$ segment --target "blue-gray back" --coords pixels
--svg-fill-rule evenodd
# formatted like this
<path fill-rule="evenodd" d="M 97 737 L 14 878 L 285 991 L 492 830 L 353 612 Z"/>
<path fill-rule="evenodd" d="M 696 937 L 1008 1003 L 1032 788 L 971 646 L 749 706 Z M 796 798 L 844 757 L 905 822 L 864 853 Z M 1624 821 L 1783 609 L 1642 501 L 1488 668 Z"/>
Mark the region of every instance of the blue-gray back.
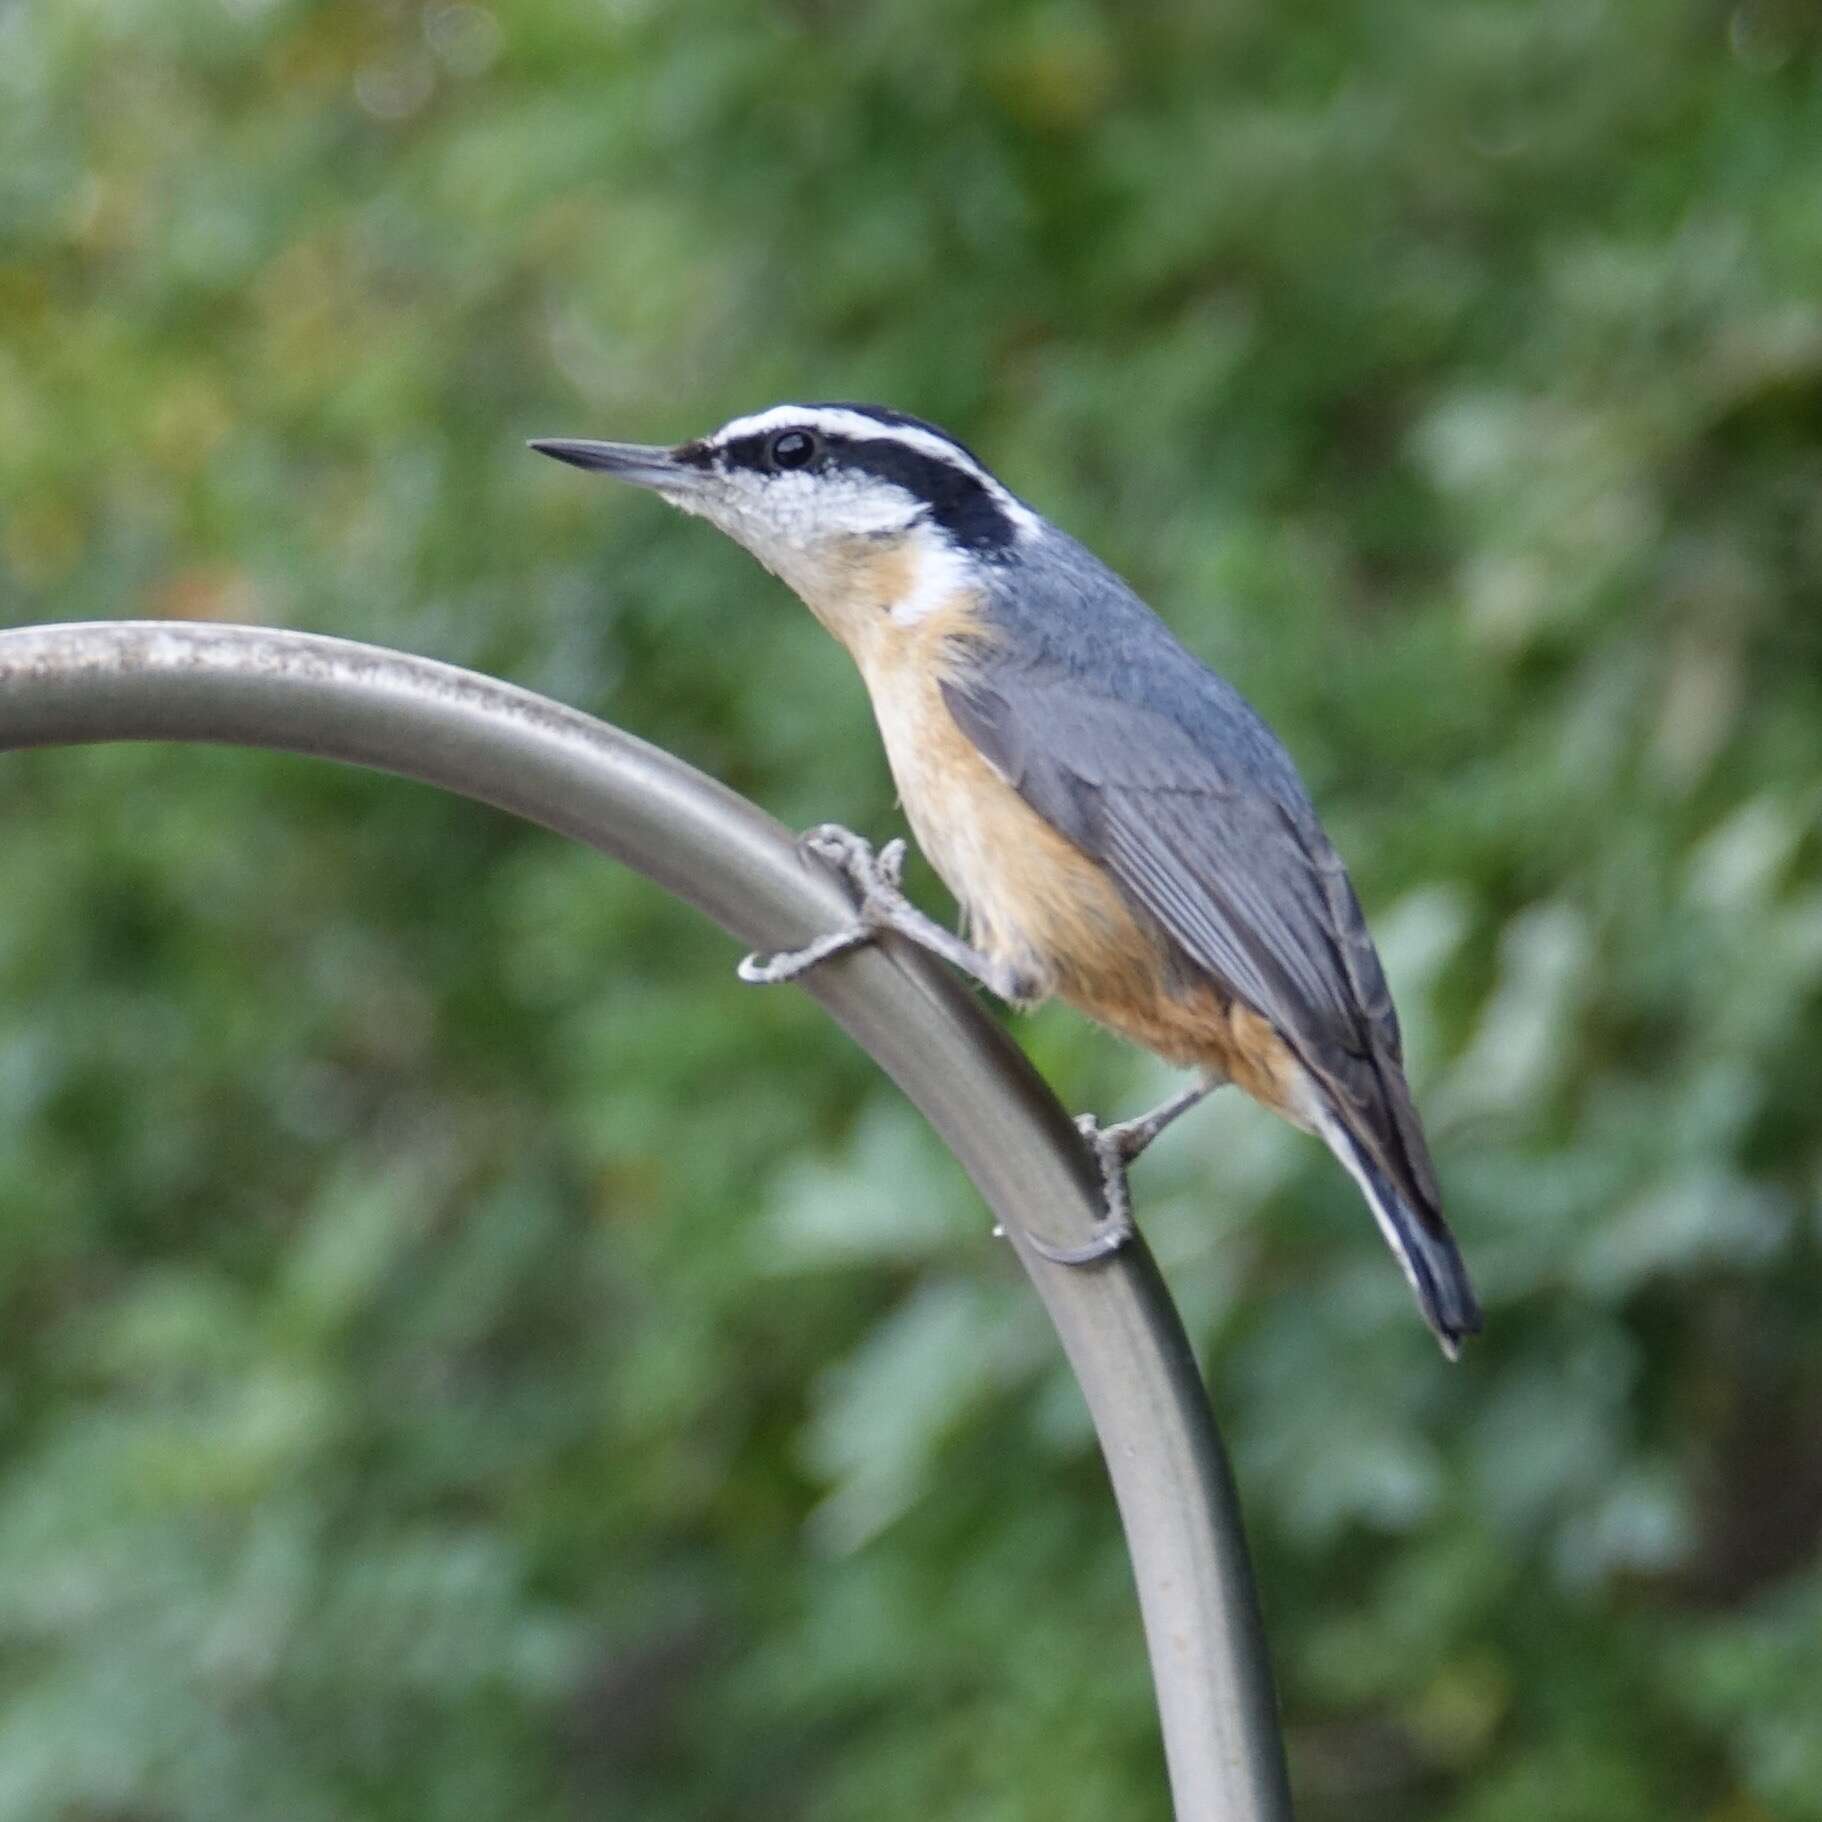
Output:
<path fill-rule="evenodd" d="M 1039 815 L 1106 866 L 1132 904 L 1163 929 L 1189 966 L 1272 1023 L 1341 1117 L 1419 1210 L 1437 1209 L 1435 1180 L 1403 1074 L 1400 1034 L 1385 978 L 1353 888 L 1284 747 L 1237 690 L 1186 650 L 1129 587 L 1075 541 L 1051 527 L 1019 550 L 1023 561 L 993 571 L 985 604 L 991 637 L 967 646 L 964 671 L 943 693 L 960 727 Z"/>

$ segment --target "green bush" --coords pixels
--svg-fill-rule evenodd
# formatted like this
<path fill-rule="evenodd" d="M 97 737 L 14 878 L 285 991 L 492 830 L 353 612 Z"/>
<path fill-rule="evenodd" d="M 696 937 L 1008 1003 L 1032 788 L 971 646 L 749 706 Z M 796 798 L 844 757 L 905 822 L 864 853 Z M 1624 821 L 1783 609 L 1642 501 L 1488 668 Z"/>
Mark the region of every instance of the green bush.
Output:
<path fill-rule="evenodd" d="M 1822 1819 L 1822 1124 L 1822 208 L 1822 27 L 1799 0 L 1134 4 L 416 4 L 337 0 L 24 0 L 0 13 L 0 609 L 8 621 L 146 615 L 259 621 L 372 639 L 513 677 L 664 743 L 792 820 L 899 826 L 858 682 L 796 603 L 708 530 L 527 456 L 527 434 L 678 437 L 785 396 L 881 398 L 945 422 L 1133 580 L 1280 725 L 1351 860 L 1395 979 L 1452 1209 L 1490 1311 L 1487 1338 L 1446 1370 L 1345 1181 L 1315 1146 L 1223 1096 L 1139 1170 L 1140 1212 L 1202 1347 L 1249 1511 L 1305 1817 Z M 647 885 L 543 834 L 399 782 L 233 751 L 126 748 L 13 756 L 0 765 L 0 1822 L 247 1822 L 247 1818 L 1097 1818 L 1168 1810 L 1129 1573 L 1087 1422 L 1032 1300 L 957 1172 L 890 1089 L 799 996 L 738 989 L 729 945 Z M 1135 1109 L 1159 1077 L 1063 1012 L 1020 1030 L 1072 1105 Z"/>

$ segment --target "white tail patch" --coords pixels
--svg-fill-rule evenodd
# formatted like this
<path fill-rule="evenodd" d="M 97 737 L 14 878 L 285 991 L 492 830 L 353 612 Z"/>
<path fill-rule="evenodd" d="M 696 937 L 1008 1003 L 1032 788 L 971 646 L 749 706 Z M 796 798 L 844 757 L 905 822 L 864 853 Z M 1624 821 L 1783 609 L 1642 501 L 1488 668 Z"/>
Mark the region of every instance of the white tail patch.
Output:
<path fill-rule="evenodd" d="M 1427 1285 L 1419 1273 L 1404 1226 L 1361 1161 L 1356 1143 L 1330 1110 L 1322 1104 L 1311 1085 L 1306 1110 L 1314 1128 L 1359 1188 L 1387 1245 L 1392 1252 L 1438 1338 L 1445 1356 L 1452 1361 L 1459 1356 L 1459 1342 L 1438 1328 L 1431 1308 L 1442 1287 Z"/>

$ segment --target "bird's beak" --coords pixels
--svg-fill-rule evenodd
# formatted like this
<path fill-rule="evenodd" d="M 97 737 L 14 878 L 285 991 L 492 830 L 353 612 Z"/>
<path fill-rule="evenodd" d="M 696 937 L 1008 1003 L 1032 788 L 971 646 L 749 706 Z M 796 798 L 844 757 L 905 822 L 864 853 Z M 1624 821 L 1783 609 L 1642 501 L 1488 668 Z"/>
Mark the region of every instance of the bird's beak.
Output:
<path fill-rule="evenodd" d="M 702 478 L 699 470 L 679 460 L 677 452 L 666 447 L 579 440 L 539 439 L 529 442 L 530 449 L 582 469 L 607 473 L 631 484 L 670 494 L 685 492 Z"/>

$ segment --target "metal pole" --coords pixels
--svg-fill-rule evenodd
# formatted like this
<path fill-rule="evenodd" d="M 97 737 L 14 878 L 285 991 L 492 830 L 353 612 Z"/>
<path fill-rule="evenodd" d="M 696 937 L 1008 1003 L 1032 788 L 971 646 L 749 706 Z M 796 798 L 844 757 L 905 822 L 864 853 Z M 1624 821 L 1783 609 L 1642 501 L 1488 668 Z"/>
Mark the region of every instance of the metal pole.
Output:
<path fill-rule="evenodd" d="M 1147 1248 L 1137 1243 L 1089 1269 L 1051 1266 L 1020 1240 L 1027 1229 L 1067 1242 L 1090 1237 L 1100 1200 L 1095 1172 L 1069 1120 L 1015 1045 L 935 962 L 895 942 L 858 950 L 807 975 L 802 985 L 885 1069 L 929 1119 L 1003 1224 L 1051 1317 L 1084 1392 L 1108 1466 L 1135 1569 L 1178 1822 L 1284 1822 L 1291 1811 L 1270 1673 L 1231 1475 L 1187 1339 Z M 269 629 L 107 621 L 0 631 L 0 748 L 136 739 L 218 742 L 312 754 L 412 777 L 508 810 L 633 865 L 755 949 L 792 947 L 844 921 L 849 903 L 834 877 L 800 859 L 788 832 L 750 803 L 671 756 L 586 715 L 494 679 L 368 645 Z"/>

